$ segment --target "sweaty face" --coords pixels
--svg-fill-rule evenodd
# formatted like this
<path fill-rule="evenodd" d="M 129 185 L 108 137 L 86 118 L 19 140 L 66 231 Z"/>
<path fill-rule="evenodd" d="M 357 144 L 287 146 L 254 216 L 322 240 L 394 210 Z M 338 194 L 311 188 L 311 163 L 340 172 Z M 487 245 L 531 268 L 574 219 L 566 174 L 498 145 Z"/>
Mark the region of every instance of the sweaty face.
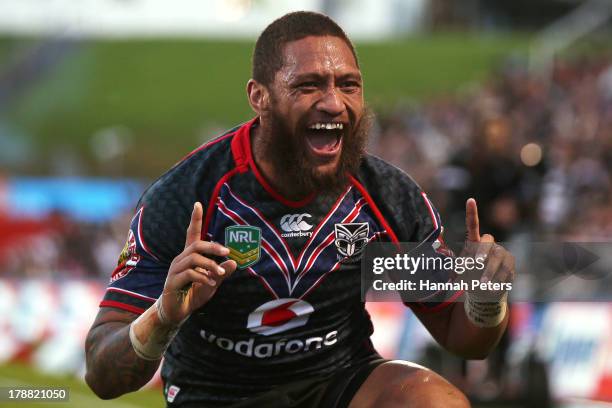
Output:
<path fill-rule="evenodd" d="M 314 190 L 341 188 L 345 181 L 345 174 L 355 170 L 361 158 L 368 129 L 363 100 L 361 74 L 349 47 L 341 38 L 325 36 L 321 37 L 308 37 L 285 45 L 283 66 L 276 74 L 275 79 L 269 88 L 271 98 L 270 109 L 261 115 L 262 128 L 269 139 L 264 152 L 265 159 L 272 163 L 278 178 L 287 183 L 295 190 L 307 192 Z"/>

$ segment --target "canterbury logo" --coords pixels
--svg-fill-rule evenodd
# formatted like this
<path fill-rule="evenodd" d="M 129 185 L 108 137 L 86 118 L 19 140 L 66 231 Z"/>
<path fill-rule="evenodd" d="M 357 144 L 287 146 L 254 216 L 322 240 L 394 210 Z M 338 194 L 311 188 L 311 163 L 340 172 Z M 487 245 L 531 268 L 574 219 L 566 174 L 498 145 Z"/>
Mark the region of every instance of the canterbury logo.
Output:
<path fill-rule="evenodd" d="M 309 214 L 305 213 L 303 214 L 288 214 L 283 216 L 280 221 L 280 225 L 282 230 L 286 232 L 305 232 L 310 230 L 313 226 L 304 220 L 305 218 L 309 218 L 313 217 Z"/>

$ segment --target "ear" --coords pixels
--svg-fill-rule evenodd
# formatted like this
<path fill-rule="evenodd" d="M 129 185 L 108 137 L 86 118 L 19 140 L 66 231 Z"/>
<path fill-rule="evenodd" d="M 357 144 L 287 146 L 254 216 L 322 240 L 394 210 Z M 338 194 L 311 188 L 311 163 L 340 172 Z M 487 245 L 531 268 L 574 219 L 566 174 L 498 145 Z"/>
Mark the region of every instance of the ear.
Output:
<path fill-rule="evenodd" d="M 254 79 L 250 79 L 247 84 L 247 95 L 249 103 L 251 107 L 257 114 L 261 116 L 262 112 L 268 110 L 269 106 L 270 96 L 268 88 L 255 80 Z"/>

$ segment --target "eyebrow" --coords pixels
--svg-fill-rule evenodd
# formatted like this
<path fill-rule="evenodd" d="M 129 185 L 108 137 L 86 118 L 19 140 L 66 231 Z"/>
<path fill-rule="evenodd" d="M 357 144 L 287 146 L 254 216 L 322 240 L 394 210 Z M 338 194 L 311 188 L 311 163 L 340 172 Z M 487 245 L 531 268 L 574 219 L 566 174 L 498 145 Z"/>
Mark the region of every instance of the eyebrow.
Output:
<path fill-rule="evenodd" d="M 321 75 L 317 73 L 304 73 L 296 76 L 291 82 L 294 83 L 310 80 L 325 80 L 325 76 Z M 341 80 L 353 79 L 362 82 L 362 77 L 359 71 L 351 72 L 339 76 L 338 79 Z"/>
<path fill-rule="evenodd" d="M 361 73 L 357 71 L 355 72 L 351 72 L 340 76 L 339 79 L 342 80 L 351 79 L 361 81 L 362 79 Z"/>

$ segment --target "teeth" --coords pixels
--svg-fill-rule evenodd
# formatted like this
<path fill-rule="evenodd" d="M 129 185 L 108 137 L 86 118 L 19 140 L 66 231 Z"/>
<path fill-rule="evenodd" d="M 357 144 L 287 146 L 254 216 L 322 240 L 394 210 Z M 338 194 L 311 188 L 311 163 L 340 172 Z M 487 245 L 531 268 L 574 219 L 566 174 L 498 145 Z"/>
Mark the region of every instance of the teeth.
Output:
<path fill-rule="evenodd" d="M 310 126 L 310 129 L 318 129 L 316 130 L 322 129 L 331 130 L 335 129 L 342 130 L 343 128 L 343 124 L 341 123 L 317 123 Z"/>

